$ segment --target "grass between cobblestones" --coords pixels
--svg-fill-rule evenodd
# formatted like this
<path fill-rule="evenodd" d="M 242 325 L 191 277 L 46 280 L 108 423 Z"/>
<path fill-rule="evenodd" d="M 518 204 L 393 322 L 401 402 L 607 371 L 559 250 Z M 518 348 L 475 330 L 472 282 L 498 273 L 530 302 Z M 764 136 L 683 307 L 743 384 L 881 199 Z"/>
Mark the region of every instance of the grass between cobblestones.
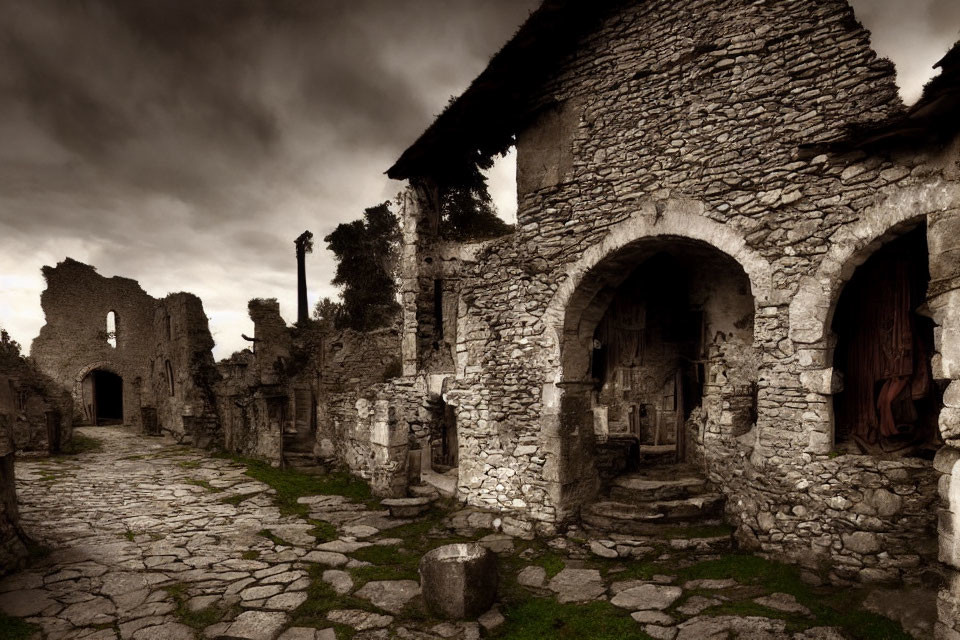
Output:
<path fill-rule="evenodd" d="M 269 463 L 222 452 L 218 457 L 228 459 L 247 467 L 246 475 L 266 484 L 276 491 L 275 500 L 283 515 L 298 515 L 305 518 L 309 515 L 309 506 L 297 503 L 297 498 L 318 495 L 339 495 L 375 508 L 377 504 L 367 483 L 345 472 L 334 472 L 320 476 L 311 475 L 292 469 L 273 468 Z"/>
<path fill-rule="evenodd" d="M 95 453 L 103 451 L 103 442 L 96 438 L 79 433 L 74 432 L 71 438 L 66 444 L 61 447 L 61 451 L 53 457 L 57 458 L 76 455 L 87 453 Z"/>
<path fill-rule="evenodd" d="M 38 626 L 27 622 L 19 618 L 12 617 L 0 612 L 0 640 L 26 640 L 41 630 Z"/>
<path fill-rule="evenodd" d="M 733 578 L 740 586 L 723 591 L 697 589 L 685 590 L 684 596 L 665 611 L 679 620 L 688 618 L 677 611 L 690 597 L 722 594 L 731 599 L 701 612 L 699 616 L 757 616 L 783 620 L 789 633 L 817 626 L 839 627 L 854 640 L 910 640 L 897 623 L 861 609 L 863 593 L 856 590 L 809 586 L 800 579 L 798 568 L 750 555 L 730 552 L 704 561 L 691 552 L 674 551 L 661 544 L 650 556 L 658 560 L 624 560 L 593 558 L 580 561 L 578 566 L 598 569 L 607 582 L 651 578 L 656 574 L 676 576 L 676 585 L 692 580 Z M 650 640 L 650 636 L 630 617 L 629 612 L 603 601 L 580 604 L 562 604 L 547 595 L 534 593 L 516 584 L 515 576 L 522 567 L 531 564 L 544 568 L 548 581 L 570 563 L 565 554 L 537 541 L 516 541 L 516 551 L 499 555 L 501 580 L 499 599 L 506 622 L 490 636 L 499 640 L 569 639 L 588 638 L 595 640 Z M 473 540 L 488 532 L 483 530 L 471 537 L 452 535 L 441 527 L 447 511 L 439 507 L 420 520 L 383 531 L 383 535 L 404 540 L 397 546 L 376 545 L 356 550 L 348 555 L 370 565 L 348 569 L 356 589 L 373 580 L 418 580 L 418 563 L 424 553 L 440 545 Z M 344 473 L 316 476 L 289 469 L 275 468 L 264 462 L 223 454 L 248 468 L 245 474 L 275 489 L 274 501 L 284 515 L 296 515 L 315 525 L 311 533 L 321 541 L 337 539 L 336 528 L 330 523 L 309 519 L 309 506 L 296 503 L 299 497 L 315 495 L 341 495 L 376 509 L 368 484 Z M 339 595 L 321 578 L 326 566 L 311 565 L 308 599 L 292 613 L 290 626 L 333 627 L 339 639 L 348 640 L 356 633 L 351 627 L 330 623 L 325 614 L 333 609 L 358 609 L 385 614 L 368 601 L 349 595 Z M 757 597 L 777 592 L 790 594 L 811 611 L 811 616 L 786 613 L 752 602 Z M 663 540 L 720 536 L 729 533 L 729 527 L 680 527 L 665 532 Z M 420 597 L 413 599 L 398 617 L 399 622 L 434 624 Z M 289 544 L 266 529 L 259 533 L 277 544 Z M 237 505 L 250 495 L 223 499 Z M 198 611 L 196 616 L 213 616 Z"/>
<path fill-rule="evenodd" d="M 233 617 L 241 611 L 239 605 L 228 606 L 216 604 L 199 610 L 191 610 L 187 604 L 190 598 L 187 585 L 182 583 L 177 583 L 163 587 L 175 602 L 176 607 L 173 614 L 180 622 L 198 631 L 218 622 L 229 616 Z"/>

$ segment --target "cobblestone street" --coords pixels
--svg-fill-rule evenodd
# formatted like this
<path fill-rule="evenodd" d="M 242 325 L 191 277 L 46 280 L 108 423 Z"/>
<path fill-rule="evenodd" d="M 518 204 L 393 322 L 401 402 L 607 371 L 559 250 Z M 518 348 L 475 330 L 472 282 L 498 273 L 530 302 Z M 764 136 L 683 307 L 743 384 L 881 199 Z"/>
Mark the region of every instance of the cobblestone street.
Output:
<path fill-rule="evenodd" d="M 101 450 L 72 456 L 23 458 L 16 465 L 24 527 L 48 552 L 25 571 L 0 580 L 0 611 L 26 620 L 40 630 L 21 637 L 156 640 L 219 638 L 310 640 L 342 638 L 532 638 L 555 628 L 557 638 L 660 638 L 684 640 L 736 637 L 775 639 L 907 638 L 895 624 L 853 606 L 843 613 L 821 606 L 820 600 L 844 608 L 838 590 L 808 592 L 801 584 L 798 597 L 768 587 L 791 584 L 774 564 L 772 577 L 749 573 L 750 566 L 768 570 L 760 559 L 716 551 L 717 536 L 669 540 L 585 539 L 581 530 L 543 543 L 497 534 L 494 515 L 469 509 L 447 512 L 436 510 L 418 519 L 394 518 L 371 501 L 353 501 L 338 495 L 298 496 L 310 516 L 282 515 L 275 489 L 248 476 L 245 466 L 158 438 L 146 438 L 120 427 L 87 427 L 79 432 L 100 442 Z M 475 539 L 500 554 L 500 603 L 476 622 L 446 622 L 431 618 L 423 608 L 415 567 L 423 551 L 448 541 Z M 915 637 L 927 637 L 932 613 L 898 593 Z M 624 563 L 617 549 L 636 559 Z"/>

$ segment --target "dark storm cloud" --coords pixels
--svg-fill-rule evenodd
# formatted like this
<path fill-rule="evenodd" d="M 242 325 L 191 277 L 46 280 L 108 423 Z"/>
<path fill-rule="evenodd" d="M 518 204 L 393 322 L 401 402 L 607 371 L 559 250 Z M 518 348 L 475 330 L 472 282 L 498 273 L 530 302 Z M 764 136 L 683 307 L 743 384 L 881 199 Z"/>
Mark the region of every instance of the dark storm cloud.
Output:
<path fill-rule="evenodd" d="M 445 106 L 450 96 L 461 92 L 540 0 L 0 0 L 0 322 L 27 344 L 42 324 L 40 267 L 70 256 L 96 265 L 103 274 L 135 277 L 154 296 L 185 288 L 202 296 L 222 356 L 241 346 L 248 298 L 277 296 L 288 318 L 296 296 L 292 240 L 306 228 L 319 239 L 307 265 L 312 297 L 331 294 L 332 261 L 319 240 L 338 223 L 358 217 L 366 207 L 391 198 L 403 186 L 384 177 L 383 172 Z M 858 16 L 872 31 L 882 53 L 896 60 L 902 81 L 911 86 L 929 76 L 929 66 L 958 35 L 960 3 L 953 0 L 852 0 Z"/>
<path fill-rule="evenodd" d="M 537 0 L 411 0 L 0 0 L 0 321 L 27 343 L 39 326 L 39 266 L 70 256 L 96 264 L 103 273 L 136 277 L 154 296 L 185 288 L 202 296 L 215 328 L 224 317 L 233 323 L 216 338 L 234 348 L 249 296 L 292 297 L 292 239 L 307 227 L 321 238 L 339 222 L 359 217 L 363 208 L 392 197 L 401 186 L 386 179 L 382 173 L 444 106 L 449 96 L 460 92 L 535 6 Z M 332 262 L 320 243 L 308 264 L 312 294 L 331 294 Z"/>

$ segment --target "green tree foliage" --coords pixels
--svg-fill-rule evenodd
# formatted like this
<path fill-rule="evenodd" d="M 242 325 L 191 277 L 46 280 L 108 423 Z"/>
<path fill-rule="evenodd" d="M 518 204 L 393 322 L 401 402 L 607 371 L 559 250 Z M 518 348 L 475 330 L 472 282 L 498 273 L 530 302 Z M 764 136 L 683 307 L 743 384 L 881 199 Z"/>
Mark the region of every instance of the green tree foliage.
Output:
<path fill-rule="evenodd" d="M 484 158 L 472 163 L 467 163 L 464 168 L 446 177 L 444 185 L 441 189 L 440 203 L 441 207 L 441 235 L 447 238 L 460 241 L 471 240 L 482 240 L 504 235 L 513 231 L 513 227 L 496 216 L 496 208 L 489 193 L 486 177 L 481 172 L 493 166 L 493 158 Z"/>
<path fill-rule="evenodd" d="M 386 326 L 393 321 L 400 308 L 396 298 L 397 291 L 396 276 L 401 235 L 397 218 L 390 209 L 388 201 L 366 209 L 362 219 L 338 225 L 335 230 L 324 238 L 329 250 L 333 252 L 338 262 L 333 283 L 342 287 L 342 300 L 335 318 L 336 328 L 350 328 L 363 331 Z"/>
<path fill-rule="evenodd" d="M 322 331 L 328 331 L 333 329 L 336 325 L 337 320 L 342 311 L 342 305 L 332 300 L 328 296 L 322 299 L 317 301 L 313 311 L 313 319 Z"/>
<path fill-rule="evenodd" d="M 24 364 L 24 359 L 21 352 L 21 347 L 19 343 L 12 339 L 8 332 L 4 329 L 0 328 L 0 371 L 9 370 L 20 366 Z"/>

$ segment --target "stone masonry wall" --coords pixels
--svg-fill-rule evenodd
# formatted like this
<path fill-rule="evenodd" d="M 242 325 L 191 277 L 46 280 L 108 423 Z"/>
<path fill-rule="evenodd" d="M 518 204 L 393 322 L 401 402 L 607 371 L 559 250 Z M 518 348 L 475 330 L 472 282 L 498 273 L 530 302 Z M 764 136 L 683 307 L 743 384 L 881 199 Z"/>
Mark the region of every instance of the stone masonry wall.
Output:
<path fill-rule="evenodd" d="M 209 433 L 216 421 L 215 407 L 209 394 L 210 380 L 216 376 L 211 353 L 213 343 L 201 302 L 196 296 L 184 293 L 172 294 L 160 301 L 150 297 L 135 280 L 119 277 L 106 278 L 98 274 L 94 267 L 67 258 L 56 266 L 42 268 L 48 286 L 40 298 L 47 322 L 31 345 L 31 356 L 40 370 L 72 394 L 77 415 L 85 417 L 82 380 L 94 370 L 108 371 L 122 377 L 124 423 L 142 428 L 142 409 L 156 410 L 160 429 L 180 438 L 191 435 L 193 430 Z M 116 347 L 107 342 L 107 314 L 112 311 L 116 314 Z M 173 391 L 171 395 L 166 365 L 169 360 L 173 373 Z"/>
<path fill-rule="evenodd" d="M 460 498 L 504 511 L 506 528 L 548 532 L 571 518 L 598 490 L 580 329 L 592 299 L 608 284 L 592 274 L 612 259 L 629 266 L 629 254 L 653 237 L 665 247 L 678 237 L 710 245 L 737 260 L 749 276 L 755 304 L 754 347 L 760 355 L 757 377 L 757 425 L 746 434 L 729 430 L 731 406 L 717 406 L 703 463 L 729 495 L 729 516 L 740 524 L 740 541 L 766 551 L 829 559 L 837 580 L 919 577 L 930 554 L 922 540 L 933 541 L 936 476 L 929 461 L 884 462 L 857 456 L 833 457 L 829 378 L 828 310 L 837 298 L 811 288 L 810 281 L 842 283 L 867 254 L 856 255 L 822 279 L 823 262 L 841 247 L 867 250 L 919 220 L 960 207 L 955 154 L 939 151 L 871 156 L 860 153 L 806 157 L 798 151 L 803 144 L 842 137 L 848 122 L 877 122 L 900 112 L 891 63 L 878 59 L 846 2 L 692 0 L 681 5 L 664 0 L 627 6 L 582 40 L 537 92 L 543 115 L 518 136 L 519 211 L 516 235 L 486 245 L 462 276 L 457 321 L 456 397 L 461 467 Z M 814 290 L 805 300 L 810 309 L 823 309 L 820 336 L 797 335 L 804 321 L 791 311 L 791 301 Z M 422 198 L 409 197 L 411 217 L 427 219 Z"/>

